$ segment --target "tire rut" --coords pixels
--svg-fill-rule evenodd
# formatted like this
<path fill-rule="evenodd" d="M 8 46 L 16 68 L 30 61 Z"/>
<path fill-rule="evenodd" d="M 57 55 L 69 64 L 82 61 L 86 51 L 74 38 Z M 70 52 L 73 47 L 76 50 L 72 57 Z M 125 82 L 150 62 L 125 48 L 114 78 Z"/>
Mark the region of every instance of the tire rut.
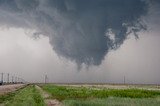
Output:
<path fill-rule="evenodd" d="M 39 92 L 40 92 L 42 97 L 44 98 L 45 102 L 47 105 L 48 106 L 63 106 L 61 102 L 60 102 L 56 99 L 48 99 L 52 96 L 43 90 L 42 89 L 42 88 L 37 85 L 36 86 L 37 90 L 39 90 Z"/>

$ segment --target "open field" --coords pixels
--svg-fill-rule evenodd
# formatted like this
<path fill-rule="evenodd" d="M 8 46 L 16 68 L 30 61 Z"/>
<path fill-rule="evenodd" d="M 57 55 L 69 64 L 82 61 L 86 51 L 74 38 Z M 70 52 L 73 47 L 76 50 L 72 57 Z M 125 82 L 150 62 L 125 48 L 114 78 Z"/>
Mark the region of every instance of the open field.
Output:
<path fill-rule="evenodd" d="M 1 95 L 0 97 L 0 101 L 1 105 L 8 106 L 45 106 L 44 100 L 43 99 L 40 94 L 36 89 L 34 85 L 31 85 L 27 86 L 24 88 L 18 90 L 14 92 L 11 92 L 5 95 Z"/>
<path fill-rule="evenodd" d="M 100 98 L 94 99 L 80 100 L 72 99 L 68 100 L 64 100 L 63 103 L 66 106 L 159 106 L 160 102 L 160 100 L 156 100 L 152 98 L 140 98 L 142 99 L 136 98 L 127 98 L 111 97 L 107 97 L 109 98 L 106 98 L 102 99 L 104 98 L 98 99 Z"/>
<path fill-rule="evenodd" d="M 91 88 L 81 87 L 62 86 L 50 85 L 45 85 L 41 87 L 44 89 L 44 90 L 49 92 L 50 93 L 56 98 L 60 100 L 72 98 L 104 98 L 112 96 L 115 97 L 121 97 L 138 98 L 146 98 L 158 96 L 160 95 L 160 92 L 158 91 L 145 90 L 139 89 L 93 89 L 90 87 Z"/>
<path fill-rule="evenodd" d="M 0 95 L 10 92 L 12 92 L 25 86 L 25 84 L 15 84 L 11 85 L 4 85 L 0 86 Z"/>
<path fill-rule="evenodd" d="M 79 84 L 54 84 L 60 86 L 64 86 L 79 87 L 83 87 L 95 89 L 106 89 L 104 88 L 111 89 L 139 89 L 154 90 L 160 90 L 160 85 L 155 85 L 151 84 L 153 85 L 149 84 L 151 85 L 147 84 L 149 85 L 137 84 L 87 84 L 83 83 L 85 84 L 77 83 Z"/>
<path fill-rule="evenodd" d="M 58 85 L 52 84 L 32 84 L 25 87 L 9 93 L 0 96 L 0 105 L 7 106 L 46 106 L 44 105 L 51 106 L 118 106 L 158 106 L 160 103 L 160 91 L 159 86 L 149 85 L 95 85 L 97 84 L 93 85 L 86 84 L 80 85 L 56 84 Z"/>
<path fill-rule="evenodd" d="M 137 86 L 130 86 L 128 89 L 128 85 L 85 85 L 55 85 L 50 84 L 46 85 L 41 85 L 42 89 L 46 91 L 51 94 L 51 97 L 49 98 L 55 98 L 62 102 L 65 106 L 113 106 L 120 105 L 125 106 L 123 105 L 129 106 L 127 105 L 138 106 L 143 106 L 141 105 L 150 106 L 156 106 L 160 104 L 160 94 L 159 87 L 155 86 L 147 86 L 149 85 L 143 87 L 142 85 L 137 85 L 139 86 L 137 89 Z M 123 86 L 124 88 L 122 89 L 121 87 Z M 119 86 L 120 88 L 117 87 Z M 152 91 L 151 89 L 152 87 Z"/>

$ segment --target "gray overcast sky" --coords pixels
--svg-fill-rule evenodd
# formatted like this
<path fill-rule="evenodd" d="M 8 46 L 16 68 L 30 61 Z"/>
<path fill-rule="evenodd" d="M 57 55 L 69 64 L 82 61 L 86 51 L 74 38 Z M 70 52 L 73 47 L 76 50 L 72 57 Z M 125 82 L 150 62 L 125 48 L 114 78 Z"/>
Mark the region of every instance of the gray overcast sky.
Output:
<path fill-rule="evenodd" d="M 111 83 L 123 83 L 123 78 L 125 75 L 127 83 L 151 83 L 160 84 L 160 16 L 160 4 L 158 0 L 149 0 L 145 1 L 141 0 L 121 0 L 117 1 L 109 0 L 95 0 L 94 2 L 90 0 L 85 1 L 81 0 L 45 0 L 47 1 L 39 0 L 0 0 L 0 72 L 9 73 L 13 75 L 21 76 L 28 81 L 35 82 L 42 82 L 44 79 L 44 75 L 47 74 L 50 82 L 69 82 L 104 83 L 102 82 Z"/>

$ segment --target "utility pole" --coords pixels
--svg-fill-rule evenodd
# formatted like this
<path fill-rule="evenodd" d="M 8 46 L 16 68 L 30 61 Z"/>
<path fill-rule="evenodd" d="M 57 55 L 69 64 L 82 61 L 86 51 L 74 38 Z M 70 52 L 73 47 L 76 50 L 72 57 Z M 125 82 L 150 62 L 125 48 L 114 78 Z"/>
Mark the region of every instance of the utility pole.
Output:
<path fill-rule="evenodd" d="M 18 84 L 20 82 L 20 78 L 18 76 Z"/>
<path fill-rule="evenodd" d="M 9 84 L 9 72 L 7 75 L 7 81 Z"/>
<path fill-rule="evenodd" d="M 4 73 L 1 73 L 1 81 L 3 84 L 3 77 Z"/>
<path fill-rule="evenodd" d="M 124 77 L 124 85 L 125 83 L 125 75 Z"/>
<path fill-rule="evenodd" d="M 22 79 L 22 82 L 25 83 L 25 81 L 26 80 Z"/>
<path fill-rule="evenodd" d="M 25 81 L 26 80 L 22 79 L 22 83 L 25 83 Z"/>
<path fill-rule="evenodd" d="M 12 83 L 14 83 L 14 80 L 13 82 L 14 78 L 12 75 Z"/>
<path fill-rule="evenodd" d="M 45 85 L 47 82 L 47 75 L 45 75 Z"/>
<path fill-rule="evenodd" d="M 17 83 L 17 77 L 15 77 L 15 83 Z"/>

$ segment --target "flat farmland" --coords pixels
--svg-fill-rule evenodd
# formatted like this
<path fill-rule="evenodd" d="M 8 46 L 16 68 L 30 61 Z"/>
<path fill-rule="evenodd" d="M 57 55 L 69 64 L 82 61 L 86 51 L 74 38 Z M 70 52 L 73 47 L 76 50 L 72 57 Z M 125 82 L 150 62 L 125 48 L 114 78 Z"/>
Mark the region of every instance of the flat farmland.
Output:
<path fill-rule="evenodd" d="M 60 101 L 63 105 L 68 106 L 118 106 L 144 106 L 158 106 L 160 103 L 160 90 L 158 85 L 129 85 L 109 84 L 98 84 L 100 85 L 94 84 L 59 84 L 55 85 L 51 84 L 48 84 L 44 85 L 40 85 L 40 86 L 42 89 L 50 94 L 50 99 L 56 99 Z"/>
<path fill-rule="evenodd" d="M 54 85 L 62 86 L 66 86 L 70 87 L 68 86 L 73 87 L 82 87 L 96 89 L 138 89 L 153 90 L 160 90 L 160 85 L 153 85 L 155 84 L 151 85 L 137 84 L 56 84 Z"/>
<path fill-rule="evenodd" d="M 4 85 L 0 86 L 0 95 L 7 93 L 12 92 L 25 86 L 25 84 L 14 84 L 10 85 Z"/>
<path fill-rule="evenodd" d="M 1 105 L 6 106 L 159 106 L 160 102 L 160 86 L 156 85 L 129 85 L 109 84 L 29 84 L 31 85 L 24 86 L 12 91 L 1 95 L 0 97 Z"/>
<path fill-rule="evenodd" d="M 45 106 L 45 104 L 43 100 L 43 99 L 38 91 L 35 87 L 35 85 L 23 85 L 23 87 L 21 87 L 17 88 L 18 85 L 7 85 L 10 86 L 16 86 L 16 90 L 14 90 L 14 91 L 3 94 L 0 95 L 0 106 Z M 14 87 L 13 89 L 15 89 Z"/>

